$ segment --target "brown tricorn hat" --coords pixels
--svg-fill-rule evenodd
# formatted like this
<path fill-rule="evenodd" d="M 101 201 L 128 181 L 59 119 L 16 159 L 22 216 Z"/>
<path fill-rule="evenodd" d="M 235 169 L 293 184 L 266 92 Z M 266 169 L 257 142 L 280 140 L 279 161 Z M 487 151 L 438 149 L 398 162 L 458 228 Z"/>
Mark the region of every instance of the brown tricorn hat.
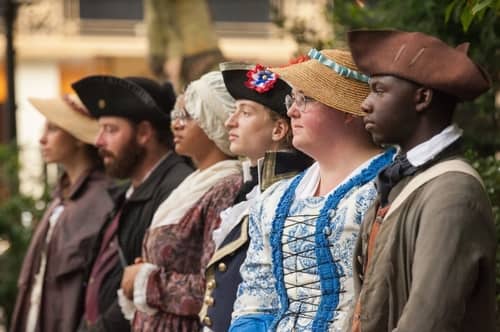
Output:
<path fill-rule="evenodd" d="M 348 41 L 354 61 L 361 71 L 371 76 L 380 75 L 390 75 L 399 77 L 448 94 L 456 97 L 460 100 L 471 100 L 479 96 L 490 88 L 491 81 L 487 73 L 467 56 L 468 43 L 461 44 L 456 48 L 451 47 L 439 39 L 419 32 L 407 32 L 392 30 L 356 30 L 348 32 Z"/>

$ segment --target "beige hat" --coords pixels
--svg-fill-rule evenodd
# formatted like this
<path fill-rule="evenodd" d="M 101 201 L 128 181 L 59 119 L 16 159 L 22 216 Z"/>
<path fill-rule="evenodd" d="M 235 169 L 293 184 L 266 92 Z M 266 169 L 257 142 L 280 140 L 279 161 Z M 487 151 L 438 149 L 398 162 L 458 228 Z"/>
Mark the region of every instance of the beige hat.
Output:
<path fill-rule="evenodd" d="M 54 98 L 28 98 L 29 102 L 51 122 L 58 126 L 69 133 L 76 138 L 88 144 L 94 144 L 99 130 L 99 126 L 97 120 L 91 117 L 79 98 L 76 95 L 72 94 Z"/>
<path fill-rule="evenodd" d="M 356 115 L 363 116 L 360 105 L 369 93 L 368 77 L 359 72 L 358 69 L 354 63 L 350 52 L 346 51 L 333 49 L 318 51 L 312 48 L 309 54 L 309 60 L 284 67 L 278 68 L 272 68 L 271 70 L 277 73 L 287 82 L 296 89 L 303 91 L 305 95 L 337 110 Z"/>
<path fill-rule="evenodd" d="M 224 83 L 222 74 L 218 71 L 213 71 L 203 75 L 200 79 L 190 83 L 186 89 L 184 94 L 186 110 L 210 139 L 214 142 L 219 149 L 227 155 L 234 156 L 229 147 L 230 144 L 227 130 L 224 125 L 225 121 L 229 118 L 230 114 L 236 109 L 235 100 L 229 93 Z"/>

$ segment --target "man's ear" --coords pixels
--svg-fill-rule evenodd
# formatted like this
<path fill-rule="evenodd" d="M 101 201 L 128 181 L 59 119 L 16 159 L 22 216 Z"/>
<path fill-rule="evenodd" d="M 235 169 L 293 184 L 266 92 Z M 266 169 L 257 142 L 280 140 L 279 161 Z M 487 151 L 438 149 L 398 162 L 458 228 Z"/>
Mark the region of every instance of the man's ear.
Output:
<path fill-rule="evenodd" d="M 138 144 L 143 145 L 144 145 L 151 140 L 154 135 L 154 130 L 152 124 L 148 121 L 142 121 L 137 125 L 136 130 L 136 137 Z"/>
<path fill-rule="evenodd" d="M 433 98 L 433 90 L 429 88 L 425 87 L 420 87 L 416 89 L 415 94 L 415 107 L 417 112 L 421 112 L 427 109 L 431 103 Z"/>
<path fill-rule="evenodd" d="M 286 120 L 281 118 L 278 118 L 274 123 L 272 134 L 272 140 L 275 142 L 279 142 L 285 138 L 287 134 L 290 129 L 290 126 Z"/>

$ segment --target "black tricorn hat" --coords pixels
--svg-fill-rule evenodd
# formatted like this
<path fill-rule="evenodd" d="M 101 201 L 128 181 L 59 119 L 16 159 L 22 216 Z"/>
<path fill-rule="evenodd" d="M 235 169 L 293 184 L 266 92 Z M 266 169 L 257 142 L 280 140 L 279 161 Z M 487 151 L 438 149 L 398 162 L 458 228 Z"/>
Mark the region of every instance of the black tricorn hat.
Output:
<path fill-rule="evenodd" d="M 234 99 L 245 99 L 253 101 L 263 105 L 269 108 L 273 111 L 281 115 L 286 115 L 287 111 L 285 104 L 285 96 L 291 93 L 291 87 L 276 74 L 270 71 L 269 69 L 259 65 L 254 65 L 246 63 L 236 62 L 226 62 L 219 65 L 223 77 L 224 83 L 228 91 Z"/>
<path fill-rule="evenodd" d="M 175 103 L 175 94 L 171 83 L 165 83 L 161 85 L 154 81 L 147 78 L 139 77 L 129 77 L 121 78 L 109 75 L 96 75 L 86 77 L 72 84 L 73 88 L 92 116 L 97 118 L 103 116 L 117 116 L 126 118 L 135 122 L 147 120 L 158 126 L 164 126 L 168 128 L 170 124 L 170 112 Z"/>

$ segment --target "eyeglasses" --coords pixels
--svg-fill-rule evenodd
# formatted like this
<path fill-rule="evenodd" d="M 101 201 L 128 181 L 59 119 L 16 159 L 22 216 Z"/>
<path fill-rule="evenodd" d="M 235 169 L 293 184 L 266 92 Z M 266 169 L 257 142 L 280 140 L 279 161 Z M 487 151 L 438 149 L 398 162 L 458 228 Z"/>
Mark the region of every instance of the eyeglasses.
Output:
<path fill-rule="evenodd" d="M 286 95 L 285 98 L 285 105 L 287 110 L 291 110 L 290 109 L 294 103 L 300 113 L 307 113 L 306 110 L 306 102 L 308 101 L 312 102 L 316 101 L 316 100 L 310 97 L 305 96 L 304 94 L 300 92 L 295 92 L 297 93 L 293 93 L 290 95 Z"/>
<path fill-rule="evenodd" d="M 182 126 L 186 125 L 186 122 L 190 120 L 191 120 L 191 116 L 189 114 L 185 109 L 185 108 L 180 109 L 174 108 L 171 112 L 171 125 L 172 125 L 177 121 L 175 120 L 179 120 L 179 124 Z"/>

